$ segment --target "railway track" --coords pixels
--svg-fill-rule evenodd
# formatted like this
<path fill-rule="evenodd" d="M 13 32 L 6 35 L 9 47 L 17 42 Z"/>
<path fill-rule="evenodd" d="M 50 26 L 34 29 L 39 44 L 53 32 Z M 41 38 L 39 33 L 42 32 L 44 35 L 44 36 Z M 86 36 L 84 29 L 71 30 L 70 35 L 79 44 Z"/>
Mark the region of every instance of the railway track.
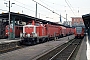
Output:
<path fill-rule="evenodd" d="M 6 43 L 8 44 L 4 44 L 0 45 L 0 54 L 1 54 L 12 51 L 23 48 L 27 47 L 29 46 L 21 45 L 17 45 L 13 43 L 14 44 L 12 44 Z"/>
<path fill-rule="evenodd" d="M 77 48 L 79 45 L 80 47 L 80 45 L 82 41 L 82 39 L 74 39 L 70 41 L 69 42 L 64 44 L 65 45 L 59 46 L 57 47 L 39 56 L 38 56 L 32 60 L 70 60 L 70 59 L 73 60 L 71 59 L 72 57 L 72 56 Z"/>

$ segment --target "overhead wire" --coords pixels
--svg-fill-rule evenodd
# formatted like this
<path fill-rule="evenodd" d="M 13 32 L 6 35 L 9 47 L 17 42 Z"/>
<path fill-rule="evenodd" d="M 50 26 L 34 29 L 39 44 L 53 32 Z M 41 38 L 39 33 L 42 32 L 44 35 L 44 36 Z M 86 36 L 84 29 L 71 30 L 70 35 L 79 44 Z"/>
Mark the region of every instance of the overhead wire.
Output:
<path fill-rule="evenodd" d="M 41 0 L 40 1 L 51 8 L 52 8 L 52 7 L 45 3 Z"/>
<path fill-rule="evenodd" d="M 66 17 L 64 17 L 60 13 L 59 18 L 61 19 L 62 16 L 63 18 L 68 20 Z M 57 3 L 49 2 L 50 3 L 52 4 L 60 5 L 60 4 L 56 4 Z M 42 0 L 40 0 L 42 3 L 46 4 L 47 6 L 50 6 L 42 1 Z M 61 5 L 61 6 L 68 7 L 69 6 Z M 55 8 L 54 11 L 55 11 Z M 48 2 L 48 1 L 47 1 Z M 57 13 L 56 13 L 57 14 Z"/>
<path fill-rule="evenodd" d="M 50 11 L 60 16 L 61 15 L 48 8 L 41 4 L 37 2 L 37 3 Z M 14 4 L 20 7 L 24 8 L 33 12 L 36 12 L 30 9 L 17 4 Z M 29 6 L 16 0 L 13 0 L 24 5 Z M 61 16 L 62 17 L 65 19 L 67 19 L 65 17 Z M 35 2 L 37 1 L 32 0 Z M 43 13 L 42 15 L 44 15 Z M 7 0 L 5 0 L 5 1 L 6 1 Z M 30 7 L 31 7 L 31 6 L 30 5 Z M 40 12 L 40 14 L 41 14 L 41 13 Z"/>
<path fill-rule="evenodd" d="M 59 6 L 57 5 L 61 6 L 60 5 L 64 7 L 69 7 L 64 5 L 63 5 L 51 2 L 47 1 L 45 1 L 50 3 L 48 4 L 52 3 L 51 4 Z M 50 7 L 52 8 L 54 8 L 45 3 L 41 0 L 40 0 L 41 2 Z M 54 10 L 55 12 L 55 7 Z M 60 11 L 60 10 L 59 9 L 59 11 Z"/>
<path fill-rule="evenodd" d="M 13 0 L 21 4 L 30 8 L 34 8 L 35 10 L 35 8 L 29 5 L 23 3 L 16 0 Z"/>
<path fill-rule="evenodd" d="M 9 10 L 0 9 L 0 10 L 4 11 L 8 11 Z M 7 2 L 8 1 L 4 0 L 5 1 Z"/>
<path fill-rule="evenodd" d="M 24 8 L 33 12 L 36 12 L 32 10 L 22 6 L 21 5 L 15 4 L 17 6 Z"/>
<path fill-rule="evenodd" d="M 67 0 L 69 4 L 72 8 L 74 11 L 74 9 L 69 1 L 70 0 Z"/>
<path fill-rule="evenodd" d="M 19 3 L 25 5 L 23 6 L 28 6 L 29 8 L 24 7 L 20 5 L 15 4 L 18 6 L 24 8 L 33 12 L 36 12 L 33 10 L 29 9 L 30 7 L 35 9 L 35 8 L 28 5 L 20 2 L 16 0 L 13 0 Z M 41 13 L 37 13 L 44 16 L 47 16 Z"/>
<path fill-rule="evenodd" d="M 22 4 L 22 5 L 27 6 L 33 8 L 35 7 L 33 7 L 23 3 L 16 0 L 13 1 L 15 1 Z"/>
<path fill-rule="evenodd" d="M 46 1 L 47 3 L 52 4 L 58 5 L 61 6 L 66 6 L 64 5 L 63 5 L 55 3 L 48 1 Z M 43 0 L 39 0 L 41 1 Z M 45 0 L 44 0 L 44 1 L 45 1 Z"/>
<path fill-rule="evenodd" d="M 40 1 L 49 7 L 54 11 L 55 11 L 55 8 L 45 3 L 41 0 L 38 1 Z M 53 4 L 54 4 L 54 3 L 53 2 Z"/>
<path fill-rule="evenodd" d="M 0 10 L 4 11 L 8 11 L 6 10 L 0 9 Z"/>
<path fill-rule="evenodd" d="M 74 12 L 76 11 L 73 7 L 69 1 L 70 0 L 67 0 L 69 4 Z M 78 11 L 79 13 L 79 8 Z"/>
<path fill-rule="evenodd" d="M 38 2 L 34 0 L 31 1 L 33 1 L 45 8 L 53 13 L 54 13 L 60 16 L 61 15 L 52 10 L 43 5 Z M 61 16 L 62 17 L 65 19 L 67 19 L 65 17 Z"/>
<path fill-rule="evenodd" d="M 17 4 L 14 5 L 21 7 L 22 8 L 24 8 L 33 12 L 36 12 L 33 10 L 31 10 L 25 7 L 21 6 Z M 45 16 L 47 16 L 41 13 L 38 13 L 41 15 Z"/>
<path fill-rule="evenodd" d="M 71 9 L 72 12 L 75 16 L 75 14 L 70 6 L 66 0 L 65 1 L 70 9 Z"/>
<path fill-rule="evenodd" d="M 29 10 L 33 12 L 35 12 L 35 11 L 25 7 L 23 7 L 26 6 L 33 8 L 31 6 L 27 5 L 16 0 L 14 0 L 14 1 L 19 3 L 25 5 L 24 6 L 22 6 L 15 3 L 16 6 Z M 45 16 L 47 16 L 41 13 L 37 13 L 41 15 Z M 7 11 L 7 10 L 0 9 L 0 10 Z M 5 0 L 3 0 L 7 2 L 9 1 Z"/>
<path fill-rule="evenodd" d="M 50 10 L 50 9 L 44 6 L 42 4 L 38 4 L 51 11 L 54 13 L 60 16 L 61 15 L 55 12 L 53 10 Z M 22 6 L 21 5 L 15 4 L 17 6 L 27 9 L 27 10 L 30 10 L 30 11 L 35 12 L 36 12 L 28 8 Z M 20 2 L 16 0 L 13 0 L 24 5 L 31 7 L 31 6 L 25 4 Z M 61 17 L 63 17 L 65 19 L 65 17 L 62 16 Z M 46 15 L 42 14 L 43 15 L 46 16 Z M 5 2 L 6 0 L 4 0 Z M 40 13 L 41 14 L 41 13 Z"/>

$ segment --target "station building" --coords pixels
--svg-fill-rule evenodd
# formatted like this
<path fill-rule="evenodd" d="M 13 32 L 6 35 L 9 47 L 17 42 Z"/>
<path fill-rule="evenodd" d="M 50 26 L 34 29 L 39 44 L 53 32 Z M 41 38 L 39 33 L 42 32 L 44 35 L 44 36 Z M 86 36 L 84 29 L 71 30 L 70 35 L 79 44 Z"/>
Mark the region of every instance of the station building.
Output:
<path fill-rule="evenodd" d="M 84 22 L 82 18 L 80 17 L 71 17 L 72 19 L 72 27 L 80 26 L 84 27 Z"/>

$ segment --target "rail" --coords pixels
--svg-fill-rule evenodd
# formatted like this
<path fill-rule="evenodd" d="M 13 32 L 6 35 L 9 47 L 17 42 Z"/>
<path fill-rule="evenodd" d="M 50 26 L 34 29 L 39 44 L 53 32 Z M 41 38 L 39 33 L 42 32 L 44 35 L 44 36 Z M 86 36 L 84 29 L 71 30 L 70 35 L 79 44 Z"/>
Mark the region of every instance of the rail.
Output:
<path fill-rule="evenodd" d="M 35 58 L 32 60 L 36 59 L 37 60 L 59 60 L 64 59 L 65 60 L 69 60 L 76 49 L 79 44 L 80 46 L 80 44 L 82 40 L 81 39 L 77 40 L 78 39 L 74 39 L 72 40 L 67 43 L 63 45 L 53 49 L 43 54 L 42 55 Z"/>

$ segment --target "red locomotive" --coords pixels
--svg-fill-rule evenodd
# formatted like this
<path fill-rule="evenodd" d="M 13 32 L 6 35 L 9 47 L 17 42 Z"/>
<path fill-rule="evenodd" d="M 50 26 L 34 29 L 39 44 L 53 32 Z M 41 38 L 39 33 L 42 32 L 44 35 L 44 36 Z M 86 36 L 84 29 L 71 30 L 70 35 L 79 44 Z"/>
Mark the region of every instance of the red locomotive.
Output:
<path fill-rule="evenodd" d="M 66 29 L 67 34 L 66 32 L 67 36 L 73 34 L 74 34 L 74 28 L 68 27 Z"/>
<path fill-rule="evenodd" d="M 84 36 L 84 28 L 82 27 L 76 27 L 75 30 L 75 38 L 83 38 Z"/>
<path fill-rule="evenodd" d="M 48 35 L 46 35 L 46 27 L 42 24 L 38 23 L 40 22 L 35 22 L 34 20 L 30 22 L 26 25 L 24 26 L 23 27 L 23 33 L 20 35 L 22 36 L 24 40 L 22 40 L 22 44 L 30 44 L 28 45 L 33 44 L 34 44 L 38 43 L 43 42 L 48 38 Z"/>

